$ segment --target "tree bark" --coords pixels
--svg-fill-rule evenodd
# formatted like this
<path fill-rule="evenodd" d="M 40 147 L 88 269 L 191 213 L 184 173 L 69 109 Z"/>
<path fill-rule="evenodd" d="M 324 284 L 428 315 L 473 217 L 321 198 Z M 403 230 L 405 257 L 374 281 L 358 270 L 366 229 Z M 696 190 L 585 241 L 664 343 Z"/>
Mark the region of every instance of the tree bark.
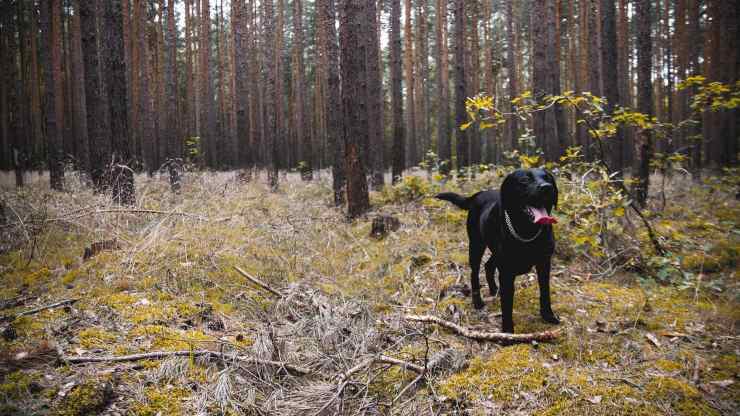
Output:
<path fill-rule="evenodd" d="M 367 105 L 365 97 L 367 97 L 367 74 L 366 55 L 367 41 L 363 38 L 372 23 L 367 21 L 366 16 L 367 0 L 342 0 L 342 10 L 340 19 L 341 77 L 342 104 L 345 122 L 344 129 L 345 154 L 347 174 L 347 189 L 348 215 L 351 219 L 361 215 L 369 209 L 369 199 L 362 147 L 362 143 L 367 141 L 368 131 Z"/>
<path fill-rule="evenodd" d="M 46 147 L 50 176 L 50 185 L 52 189 L 60 191 L 64 189 L 64 164 L 62 126 L 63 98 L 61 92 L 62 88 L 61 61 L 61 46 L 60 42 L 61 26 L 61 20 L 59 15 L 61 11 L 61 4 L 59 0 L 41 2 L 41 28 L 44 46 L 41 50 L 41 64 L 44 69 L 45 79 Z"/>
<path fill-rule="evenodd" d="M 336 16 L 334 0 L 318 0 L 317 4 L 320 22 L 324 29 L 325 35 L 323 48 L 326 52 L 326 72 L 327 98 L 326 102 L 327 132 L 327 139 L 332 158 L 332 170 L 334 201 L 335 206 L 342 206 L 345 202 L 346 180 L 345 174 L 343 125 L 342 112 L 342 98 L 340 88 L 339 65 L 339 49 L 337 41 Z"/>
<path fill-rule="evenodd" d="M 412 4 L 411 0 L 404 0 L 404 61 L 403 63 L 405 72 L 406 90 L 406 131 L 407 147 L 406 162 L 407 166 L 413 166 L 417 164 L 418 160 L 418 138 L 416 132 L 416 112 L 414 100 L 415 96 L 415 80 L 413 32 L 411 20 L 412 8 Z"/>
<path fill-rule="evenodd" d="M 651 80 L 652 70 L 651 9 L 651 3 L 647 2 L 636 2 L 635 13 L 636 24 L 637 76 L 637 103 L 639 111 L 649 116 L 653 116 L 653 85 Z M 635 142 L 635 156 L 633 168 L 635 183 L 633 190 L 635 199 L 640 206 L 645 207 L 647 202 L 649 183 L 649 171 L 653 150 L 652 132 L 646 129 L 641 131 Z"/>
<path fill-rule="evenodd" d="M 619 87 L 620 74 L 618 72 L 619 65 L 618 58 L 618 50 L 616 24 L 616 9 L 614 0 L 601 0 L 601 33 L 602 37 L 601 64 L 603 79 L 604 95 L 607 100 L 606 111 L 610 113 L 620 104 Z M 621 148 L 624 137 L 622 129 L 618 129 L 617 134 L 613 137 L 605 138 L 609 165 L 614 172 L 621 172 L 624 163 Z"/>
<path fill-rule="evenodd" d="M 384 164 L 383 115 L 383 93 L 382 76 L 379 57 L 379 24 L 377 17 L 376 0 L 366 0 L 366 20 L 371 23 L 366 39 L 367 43 L 366 56 L 368 83 L 367 90 L 368 94 L 367 98 L 369 138 L 368 155 L 368 165 L 372 170 L 371 183 L 373 189 L 378 190 L 382 189 L 384 182 L 383 168 Z"/>
<path fill-rule="evenodd" d="M 449 106 L 449 56 L 447 34 L 447 0 L 437 0 L 436 4 L 437 8 L 436 29 L 436 40 L 437 56 L 436 65 L 437 87 L 437 152 L 440 162 L 440 169 L 441 173 L 446 174 L 450 171 L 451 165 L 450 115 Z"/>
<path fill-rule="evenodd" d="M 454 23 L 454 47 L 455 67 L 454 76 L 455 94 L 454 98 L 455 116 L 455 122 L 454 129 L 456 133 L 457 163 L 457 169 L 461 170 L 469 165 L 469 147 L 468 138 L 460 126 L 467 121 L 467 116 L 465 103 L 466 97 L 466 83 L 465 64 L 467 57 L 465 27 L 466 25 L 465 0 L 453 0 L 455 12 Z"/>
<path fill-rule="evenodd" d="M 253 162 L 250 144 L 251 139 L 249 81 L 250 67 L 247 56 L 249 41 L 248 35 L 249 31 L 246 5 L 244 0 L 234 0 L 234 8 L 235 14 L 232 21 L 234 36 L 234 47 L 236 103 L 236 139 L 238 155 L 238 166 L 242 168 L 250 168 Z"/>
<path fill-rule="evenodd" d="M 518 73 L 517 62 L 515 58 L 515 49 L 516 45 L 515 38 L 515 16 L 513 10 L 513 0 L 505 2 L 505 14 L 507 33 L 507 43 L 506 64 L 508 76 L 508 96 L 510 103 L 510 110 L 512 113 L 515 109 L 511 101 L 519 95 L 518 80 Z M 518 121 L 516 116 L 512 116 L 508 121 L 509 127 L 507 131 L 510 143 L 511 149 L 518 149 Z"/>
<path fill-rule="evenodd" d="M 313 149 L 310 131 L 305 124 L 304 106 L 306 97 L 305 84 L 303 25 L 302 21 L 303 17 L 303 11 L 302 0 L 293 0 L 293 28 L 294 32 L 293 45 L 293 84 L 292 88 L 293 96 L 293 126 L 294 142 L 298 151 L 298 163 L 301 164 L 301 173 L 302 179 L 309 181 L 313 179 Z"/>
<path fill-rule="evenodd" d="M 405 154 L 406 150 L 402 96 L 402 76 L 401 53 L 400 18 L 400 0 L 391 0 L 390 48 L 391 72 L 391 93 L 393 149 L 392 183 L 396 183 L 402 176 L 405 168 L 406 159 Z"/>
<path fill-rule="evenodd" d="M 111 147 L 109 132 L 105 124 L 106 116 L 105 101 L 101 96 L 107 92 L 103 89 L 100 77 L 101 64 L 99 60 L 98 42 L 99 38 L 96 21 L 95 2 L 79 0 L 79 9 L 81 28 L 81 39 L 85 76 L 85 97 L 88 135 L 91 152 L 91 165 L 90 174 L 93 185 L 98 192 L 104 192 L 109 184 L 106 177 L 107 163 L 110 159 Z"/>
<path fill-rule="evenodd" d="M 127 96 L 124 49 L 122 32 L 123 21 L 121 0 L 110 0 L 105 2 L 103 23 L 104 39 L 102 43 L 104 50 L 104 73 L 106 77 L 107 94 L 109 103 L 110 125 L 112 148 L 112 155 L 110 159 L 112 163 L 111 171 L 111 188 L 114 202 L 124 205 L 133 205 L 135 201 L 135 188 L 133 171 L 130 166 L 132 161 L 129 143 L 127 116 L 122 118 L 121 114 L 126 114 Z"/>

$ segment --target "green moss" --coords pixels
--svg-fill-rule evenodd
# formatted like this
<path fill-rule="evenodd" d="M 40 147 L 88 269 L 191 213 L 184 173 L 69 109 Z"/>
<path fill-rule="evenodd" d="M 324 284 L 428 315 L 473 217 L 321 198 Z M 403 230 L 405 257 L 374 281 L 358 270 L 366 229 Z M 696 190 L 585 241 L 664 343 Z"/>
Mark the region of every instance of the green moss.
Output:
<path fill-rule="evenodd" d="M 62 277 L 61 282 L 66 285 L 68 285 L 72 283 L 78 278 L 81 273 L 81 269 L 74 269 L 70 270 Z"/>
<path fill-rule="evenodd" d="M 115 335 L 97 327 L 91 327 L 83 330 L 78 334 L 78 339 L 81 346 L 85 348 L 102 348 L 107 349 L 113 346 L 118 338 Z"/>
<path fill-rule="evenodd" d="M 140 416 L 147 416 L 166 415 L 177 416 L 183 414 L 183 408 L 182 404 L 183 400 L 190 396 L 191 392 L 187 389 L 182 387 L 173 387 L 169 386 L 164 388 L 156 387 L 145 390 L 146 402 L 139 405 L 135 405 L 132 409 L 133 414 Z"/>
<path fill-rule="evenodd" d="M 27 286 L 34 287 L 44 283 L 51 275 L 50 269 L 43 267 L 36 271 L 28 274 L 23 277 L 23 284 Z"/>
<path fill-rule="evenodd" d="M 717 411 L 709 405 L 697 389 L 686 382 L 676 378 L 668 377 L 656 377 L 648 383 L 645 389 L 645 395 L 649 400 L 663 403 L 670 406 L 677 413 L 684 416 L 719 415 Z"/>
<path fill-rule="evenodd" d="M 683 364 L 673 361 L 665 359 L 659 359 L 654 362 L 654 366 L 664 372 L 670 373 L 677 372 L 683 370 Z"/>
<path fill-rule="evenodd" d="M 112 397 L 112 388 L 108 381 L 102 380 L 92 380 L 79 385 L 73 388 L 54 408 L 53 415 L 58 416 L 81 416 L 98 414 L 105 407 Z"/>
<path fill-rule="evenodd" d="M 441 382 L 439 386 L 439 394 L 455 400 L 462 400 L 469 398 L 490 396 L 496 401 L 507 401 L 512 400 L 515 393 L 526 392 L 541 389 L 546 383 L 547 371 L 534 354 L 530 345 L 518 345 L 504 348 L 486 358 L 476 357 L 471 361 L 469 367 L 464 371 L 449 377 Z"/>
<path fill-rule="evenodd" d="M 214 338 L 207 335 L 200 331 L 195 330 L 185 331 L 175 329 L 160 325 L 143 325 L 135 328 L 129 332 L 129 338 L 134 338 L 143 336 L 149 338 L 153 349 L 175 351 L 179 350 L 202 349 L 207 349 L 209 343 L 213 342 Z"/>
<path fill-rule="evenodd" d="M 0 396 L 4 401 L 11 400 L 17 400 L 23 398 L 27 398 L 29 394 L 29 389 L 34 380 L 31 375 L 19 370 L 8 374 L 4 377 L 3 382 L 0 386 Z"/>

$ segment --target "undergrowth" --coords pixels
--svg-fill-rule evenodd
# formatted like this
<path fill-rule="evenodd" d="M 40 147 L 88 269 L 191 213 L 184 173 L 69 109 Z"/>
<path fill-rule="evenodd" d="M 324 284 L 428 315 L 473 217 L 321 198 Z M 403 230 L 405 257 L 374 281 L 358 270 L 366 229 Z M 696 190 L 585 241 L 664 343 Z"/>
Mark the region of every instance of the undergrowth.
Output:
<path fill-rule="evenodd" d="M 611 179 L 572 151 L 555 167 L 560 193 L 555 230 L 558 243 L 552 278 L 554 310 L 562 317 L 564 332 L 556 342 L 505 346 L 474 342 L 437 328 L 402 321 L 404 313 L 428 313 L 478 329 L 498 330 L 499 300 L 488 297 L 483 312 L 470 306 L 465 213 L 431 197 L 442 190 L 467 194 L 499 185 L 510 168 L 482 167 L 471 176 L 442 177 L 436 172 L 415 171 L 398 184 L 371 195 L 374 210 L 365 218 L 350 223 L 331 203 L 331 188 L 327 174 L 308 184 L 290 176 L 275 193 L 259 180 L 241 183 L 235 173 L 187 173 L 181 195 L 170 194 L 166 179 L 137 177 L 138 207 L 159 213 L 119 212 L 103 198 L 79 186 L 61 194 L 36 185 L 18 190 L 2 190 L 1 199 L 19 215 L 3 211 L 0 300 L 14 334 L 0 340 L 0 413 L 75 415 L 99 412 L 126 414 L 313 414 L 332 399 L 325 413 L 445 414 L 670 414 L 693 415 L 737 413 L 739 400 L 736 323 L 739 319 L 737 271 L 740 207 L 735 197 L 737 183 L 711 176 L 698 184 L 676 172 L 665 182 L 666 205 L 656 196 L 646 212 L 668 254 L 657 256 L 641 223 L 626 208 L 627 197 L 609 187 Z M 68 355 L 123 355 L 143 352 L 208 349 L 292 363 L 316 370 L 316 374 L 339 374 L 365 358 L 381 353 L 421 365 L 436 353 L 449 348 L 463 352 L 466 366 L 431 372 L 424 381 L 396 397 L 417 374 L 396 366 L 377 366 L 357 373 L 338 399 L 334 379 L 286 374 L 269 367 L 244 368 L 235 364 L 187 357 L 114 364 L 64 365 L 57 360 L 57 348 Z M 539 319 L 536 278 L 531 274 L 518 277 L 514 310 L 517 333 L 553 329 Z M 370 219 L 380 212 L 398 217 L 402 228 L 379 240 L 370 238 Z M 20 311 L 70 298 L 80 299 L 72 305 L 14 319 Z M 104 250 L 83 262 L 84 248 L 103 240 L 116 240 L 120 249 Z M 285 294 L 282 300 L 251 283 L 233 268 L 239 267 Z"/>

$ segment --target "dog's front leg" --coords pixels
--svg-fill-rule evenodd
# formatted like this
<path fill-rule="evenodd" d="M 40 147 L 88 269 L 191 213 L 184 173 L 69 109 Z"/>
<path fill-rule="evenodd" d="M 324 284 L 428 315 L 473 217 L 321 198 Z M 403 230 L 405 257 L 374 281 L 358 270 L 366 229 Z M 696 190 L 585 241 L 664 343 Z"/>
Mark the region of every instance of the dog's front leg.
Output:
<path fill-rule="evenodd" d="M 552 310 L 551 304 L 550 283 L 551 258 L 548 257 L 540 263 L 536 265 L 540 295 L 540 312 L 542 317 L 546 322 L 559 325 L 560 321 L 559 319 Z"/>
<path fill-rule="evenodd" d="M 502 331 L 508 333 L 513 333 L 514 331 L 513 319 L 512 315 L 513 311 L 514 285 L 514 280 L 515 276 L 513 274 L 503 271 L 499 271 L 500 294 L 502 318 Z"/>

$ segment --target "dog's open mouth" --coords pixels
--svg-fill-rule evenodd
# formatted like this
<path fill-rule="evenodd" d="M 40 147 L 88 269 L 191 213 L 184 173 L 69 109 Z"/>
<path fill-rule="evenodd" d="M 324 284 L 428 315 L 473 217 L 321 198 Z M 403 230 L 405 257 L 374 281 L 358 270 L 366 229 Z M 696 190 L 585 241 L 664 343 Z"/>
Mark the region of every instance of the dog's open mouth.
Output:
<path fill-rule="evenodd" d="M 544 225 L 553 224 L 557 223 L 557 219 L 554 217 L 549 215 L 546 209 L 541 207 L 538 208 L 529 206 L 526 209 L 532 218 L 534 223 L 537 224 Z"/>

